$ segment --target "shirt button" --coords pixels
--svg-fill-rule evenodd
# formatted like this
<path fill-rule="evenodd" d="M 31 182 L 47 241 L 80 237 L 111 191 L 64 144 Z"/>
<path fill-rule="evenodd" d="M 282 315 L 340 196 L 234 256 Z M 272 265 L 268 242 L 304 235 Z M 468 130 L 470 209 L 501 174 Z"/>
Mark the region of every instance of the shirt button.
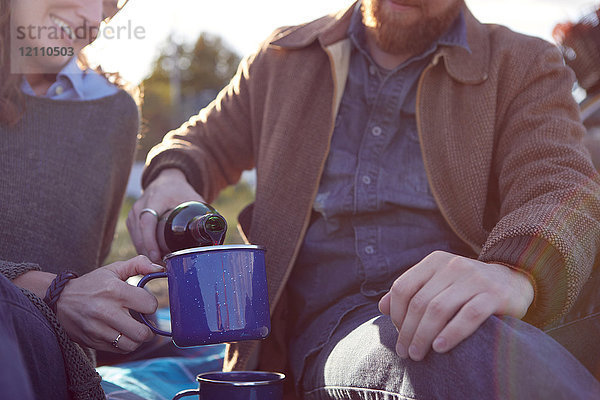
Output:
<path fill-rule="evenodd" d="M 376 126 L 372 128 L 372 135 L 377 137 L 381 135 L 382 134 L 382 130 L 381 127 L 377 126 Z"/>
<path fill-rule="evenodd" d="M 61 86 L 57 86 L 55 90 L 55 91 L 57 95 L 61 95 L 64 91 L 64 88 Z"/>
<path fill-rule="evenodd" d="M 369 68 L 369 72 L 371 75 L 375 75 L 377 71 L 377 69 L 374 65 L 370 65 Z"/>
<path fill-rule="evenodd" d="M 370 245 L 364 248 L 365 253 L 370 255 L 374 253 L 375 251 L 374 247 Z"/>
<path fill-rule="evenodd" d="M 364 184 L 369 185 L 371 182 L 371 178 L 368 176 L 366 175 L 362 177 L 362 180 Z"/>

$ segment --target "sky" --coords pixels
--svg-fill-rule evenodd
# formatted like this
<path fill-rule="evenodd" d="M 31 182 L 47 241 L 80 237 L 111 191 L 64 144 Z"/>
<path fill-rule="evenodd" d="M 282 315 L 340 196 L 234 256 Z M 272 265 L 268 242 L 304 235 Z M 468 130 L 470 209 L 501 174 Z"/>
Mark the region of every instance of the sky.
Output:
<path fill-rule="evenodd" d="M 124 9 L 111 21 L 110 26 L 120 30 L 118 37 L 116 30 L 102 36 L 89 48 L 89 56 L 94 61 L 101 61 L 104 69 L 108 71 L 119 71 L 124 78 L 138 84 L 148 75 L 165 39 L 171 34 L 179 41 L 193 42 L 202 31 L 221 36 L 230 47 L 242 56 L 252 53 L 262 41 L 277 27 L 302 23 L 339 10 L 352 4 L 353 0 L 182 0 L 130 0 Z M 552 29 L 557 23 L 576 20 L 593 9 L 600 1 L 582 0 L 465 0 L 475 16 L 482 22 L 503 24 L 516 31 L 546 39 L 552 41 Z"/>

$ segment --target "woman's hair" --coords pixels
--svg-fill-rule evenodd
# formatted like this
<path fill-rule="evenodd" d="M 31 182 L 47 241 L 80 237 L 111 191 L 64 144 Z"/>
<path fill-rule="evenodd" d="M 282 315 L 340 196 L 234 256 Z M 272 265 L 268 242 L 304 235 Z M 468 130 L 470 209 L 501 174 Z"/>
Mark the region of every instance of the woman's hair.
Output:
<path fill-rule="evenodd" d="M 21 118 L 25 111 L 25 97 L 21 90 L 22 74 L 15 73 L 11 73 L 11 49 L 10 42 L 11 38 L 10 21 L 10 10 L 11 0 L 0 0 L 0 124 L 5 124 L 12 125 L 17 123 Z M 139 88 L 130 85 L 120 77 L 119 73 L 105 73 L 99 65 L 94 70 L 105 77 L 113 84 L 128 91 L 140 105 L 141 101 L 141 94 Z M 80 66 L 84 69 L 90 68 L 90 64 L 84 54 L 80 52 L 78 59 Z M 128 1 L 121 1 L 121 8 L 126 2 Z"/>
<path fill-rule="evenodd" d="M 17 123 L 24 111 L 24 97 L 21 91 L 20 86 L 22 78 L 20 74 L 11 74 L 10 51 L 10 0 L 0 0 L 0 123 L 11 124 Z"/>
<path fill-rule="evenodd" d="M 553 31 L 553 37 L 562 50 L 566 64 L 573 69 L 576 75 L 579 85 L 587 91 L 592 92 L 597 91 L 600 87 L 600 9 L 583 16 L 577 23 L 570 23 L 558 24 Z"/>

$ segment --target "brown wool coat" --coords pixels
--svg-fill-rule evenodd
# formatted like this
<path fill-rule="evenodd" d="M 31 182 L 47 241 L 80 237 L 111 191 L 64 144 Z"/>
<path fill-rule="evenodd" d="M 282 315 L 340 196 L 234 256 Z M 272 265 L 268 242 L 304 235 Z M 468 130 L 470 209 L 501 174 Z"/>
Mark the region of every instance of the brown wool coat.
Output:
<path fill-rule="evenodd" d="M 568 310 L 593 267 L 600 236 L 599 179 L 580 141 L 583 134 L 577 107 L 571 95 L 573 75 L 563 64 L 560 52 L 548 42 L 514 33 L 503 27 L 481 24 L 465 9 L 469 52 L 459 47 L 441 47 L 418 81 L 417 122 L 423 157 L 432 192 L 443 215 L 456 233 L 478 253 L 480 260 L 503 263 L 530 274 L 535 287 L 535 300 L 524 320 L 540 327 L 552 322 Z M 267 246 L 267 268 L 273 327 L 271 336 L 261 344 L 259 369 L 283 370 L 285 363 L 285 327 L 286 305 L 285 286 L 304 236 L 328 150 L 335 117 L 347 74 L 350 46 L 345 36 L 352 7 L 339 14 L 275 32 L 256 54 L 245 60 L 229 86 L 206 108 L 179 129 L 172 132 L 150 153 L 143 181 L 146 186 L 163 168 L 176 167 L 184 171 L 191 184 L 210 202 L 222 188 L 237 181 L 243 169 L 257 168 L 256 203 L 239 218 L 250 243 Z M 257 342 L 248 342 L 230 345 L 225 369 L 253 367 L 248 360 L 257 353 Z"/>

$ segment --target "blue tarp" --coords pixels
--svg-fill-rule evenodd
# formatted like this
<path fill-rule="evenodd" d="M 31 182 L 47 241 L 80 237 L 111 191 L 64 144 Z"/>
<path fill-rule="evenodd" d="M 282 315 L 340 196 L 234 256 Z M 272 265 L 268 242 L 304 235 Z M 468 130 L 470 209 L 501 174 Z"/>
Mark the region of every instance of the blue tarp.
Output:
<path fill-rule="evenodd" d="M 197 388 L 196 375 L 203 372 L 214 371 L 221 371 L 223 362 L 225 349 L 225 345 L 210 345 L 185 349 L 177 352 L 181 356 L 156 358 L 119 364 L 112 366 L 104 366 L 96 369 L 103 378 L 102 386 L 109 400 L 170 400 L 179 391 L 188 389 Z M 157 312 L 159 328 L 169 330 L 170 318 L 168 309 L 162 309 Z"/>
<path fill-rule="evenodd" d="M 220 371 L 222 368 L 225 345 L 216 345 L 214 346 L 206 346 L 200 349 L 194 348 L 194 357 L 168 357 L 125 363 L 114 366 L 104 366 L 97 369 L 103 379 L 102 386 L 107 395 L 107 399 L 116 400 L 170 400 L 177 392 L 187 389 L 197 388 L 196 375 L 203 372 L 214 371 Z"/>

